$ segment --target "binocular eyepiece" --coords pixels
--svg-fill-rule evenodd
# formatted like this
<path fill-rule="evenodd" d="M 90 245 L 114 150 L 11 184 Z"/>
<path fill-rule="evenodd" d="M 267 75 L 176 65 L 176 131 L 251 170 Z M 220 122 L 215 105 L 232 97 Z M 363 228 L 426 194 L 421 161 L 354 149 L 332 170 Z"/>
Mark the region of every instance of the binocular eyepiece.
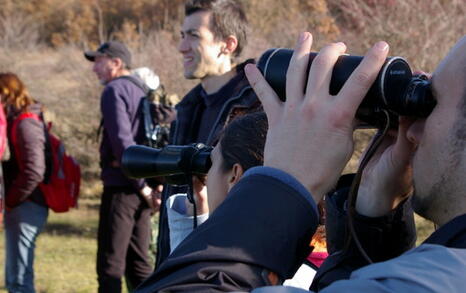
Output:
<path fill-rule="evenodd" d="M 211 166 L 211 162 L 210 155 L 212 148 L 203 144 L 199 143 L 197 144 L 187 145 L 183 146 L 179 145 L 168 145 L 160 149 L 156 149 L 145 146 L 138 145 L 130 146 L 124 151 L 121 162 L 123 172 L 130 178 L 148 178 L 162 176 L 167 177 L 167 181 L 169 181 L 170 176 L 174 176 L 170 183 L 180 185 L 187 184 L 186 176 L 175 176 L 173 175 L 206 175 Z"/>
<path fill-rule="evenodd" d="M 390 116 L 395 116 L 401 115 L 406 116 L 425 117 L 429 115 L 436 103 L 431 93 L 430 83 L 425 76 L 413 76 L 411 69 L 407 62 L 402 57 L 389 57 L 386 60 L 375 81 L 362 102 L 356 114 L 357 118 L 370 126 L 381 127 L 385 119 L 385 115 L 382 116 L 381 110 L 388 110 Z M 281 100 L 284 101 L 286 97 L 286 75 L 293 52 L 291 49 L 276 48 L 267 50 L 260 58 L 257 65 L 269 84 L 275 91 Z M 346 81 L 357 66 L 359 65 L 363 58 L 362 56 L 341 55 L 338 59 L 333 69 L 329 92 L 332 95 L 337 95 Z M 317 55 L 317 53 L 311 53 L 307 72 L 308 74 L 313 60 Z"/>

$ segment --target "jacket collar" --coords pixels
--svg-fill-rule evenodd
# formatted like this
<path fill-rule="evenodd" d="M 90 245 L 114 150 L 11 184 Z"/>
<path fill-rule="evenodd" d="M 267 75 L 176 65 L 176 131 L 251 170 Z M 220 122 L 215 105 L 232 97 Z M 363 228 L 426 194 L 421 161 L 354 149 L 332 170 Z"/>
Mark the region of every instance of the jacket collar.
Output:
<path fill-rule="evenodd" d="M 466 248 L 466 214 L 462 214 L 464 215 L 458 216 L 442 226 L 424 241 L 424 243 L 433 244 L 437 244 L 449 247 L 460 248 Z"/>
<path fill-rule="evenodd" d="M 230 96 L 234 93 L 239 93 L 245 88 L 250 87 L 249 83 L 245 77 L 244 68 L 246 64 L 251 63 L 255 63 L 254 59 L 249 59 L 244 62 L 236 66 L 234 70 L 237 70 L 237 75 L 233 78 L 218 91 L 222 91 L 225 87 L 231 87 L 231 91 L 225 94 Z M 180 108 L 185 108 L 185 107 L 189 108 L 200 103 L 202 99 L 201 95 L 201 91 L 203 91 L 202 85 L 200 83 L 197 85 L 185 95 L 185 97 L 176 105 L 177 111 Z M 241 76 L 241 79 L 236 77 Z M 243 106 L 249 106 L 248 104 Z M 234 83 L 232 87 L 232 83 Z"/>

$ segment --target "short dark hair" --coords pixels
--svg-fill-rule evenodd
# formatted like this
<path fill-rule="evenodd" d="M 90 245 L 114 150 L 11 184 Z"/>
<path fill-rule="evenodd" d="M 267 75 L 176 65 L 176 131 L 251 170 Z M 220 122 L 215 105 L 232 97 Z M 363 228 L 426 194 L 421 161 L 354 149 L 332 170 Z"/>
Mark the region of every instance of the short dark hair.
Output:
<path fill-rule="evenodd" d="M 238 0 L 188 0 L 185 5 L 185 15 L 188 16 L 199 11 L 206 11 L 212 13 L 211 22 L 211 28 L 216 39 L 225 39 L 229 36 L 232 35 L 236 37 L 238 41 L 237 47 L 233 54 L 233 57 L 238 57 L 247 44 L 248 24 L 247 18 L 242 3 Z"/>
<path fill-rule="evenodd" d="M 265 142 L 268 128 L 268 124 L 266 114 L 263 112 L 254 112 L 256 113 L 248 114 L 236 118 L 229 123 L 221 135 L 219 141 L 221 153 L 223 160 L 223 170 L 226 171 L 230 170 L 234 164 L 239 163 L 245 171 L 253 167 L 263 165 Z"/>

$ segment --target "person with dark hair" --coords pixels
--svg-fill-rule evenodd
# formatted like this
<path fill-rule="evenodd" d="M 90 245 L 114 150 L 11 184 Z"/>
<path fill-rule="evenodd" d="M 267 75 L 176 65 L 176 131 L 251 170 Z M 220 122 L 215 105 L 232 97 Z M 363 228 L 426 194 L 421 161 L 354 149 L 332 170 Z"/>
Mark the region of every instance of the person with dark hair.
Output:
<path fill-rule="evenodd" d="M 123 152 L 128 146 L 143 142 L 145 137 L 140 103 L 145 95 L 143 81 L 135 76 L 130 76 L 131 62 L 131 54 L 125 45 L 116 41 L 111 41 L 101 45 L 96 51 L 88 51 L 84 53 L 85 58 L 93 63 L 93 70 L 102 85 L 105 85 L 101 98 L 102 126 L 103 131 L 100 149 L 101 178 L 104 186 L 99 216 L 97 260 L 97 270 L 99 286 L 99 292 L 121 292 L 121 278 L 126 275 L 126 283 L 131 287 L 137 287 L 153 270 L 148 253 L 151 235 L 150 222 L 151 214 L 159 208 L 160 202 L 160 191 L 152 188 L 143 180 L 132 180 L 125 176 L 120 167 L 120 161 Z"/>
<path fill-rule="evenodd" d="M 263 164 L 263 153 L 267 128 L 267 119 L 264 112 L 256 112 L 258 113 L 249 114 L 233 119 L 221 133 L 219 141 L 211 152 L 211 157 L 212 165 L 208 172 L 206 180 L 202 179 L 194 178 L 194 192 L 196 200 L 197 220 L 198 225 L 202 224 L 208 217 L 225 199 L 229 191 L 239 180 L 245 171 L 254 166 L 259 166 Z M 182 193 L 173 195 L 168 199 L 167 204 L 168 220 L 170 229 L 170 245 L 172 251 L 192 232 L 193 228 L 192 206 L 189 202 L 185 193 Z"/>
<path fill-rule="evenodd" d="M 229 120 L 236 115 L 249 112 L 259 108 L 260 104 L 244 75 L 244 66 L 254 60 L 248 60 L 238 65 L 237 61 L 247 42 L 248 22 L 242 4 L 239 0 L 188 0 L 185 4 L 185 17 L 181 30 L 181 38 L 178 45 L 178 50 L 183 58 L 184 75 L 186 79 L 199 79 L 200 83 L 189 92 L 176 107 L 177 111 L 177 117 L 171 128 L 171 144 L 184 145 L 197 142 L 212 145 L 218 134 Z M 166 209 L 166 202 L 171 195 L 185 191 L 185 188 L 179 188 L 166 184 L 162 196 L 162 204 L 160 212 L 157 252 L 157 266 L 167 257 L 170 252 L 169 230 Z"/>
<path fill-rule="evenodd" d="M 33 267 L 35 244 L 38 236 L 45 225 L 48 217 L 48 208 L 43 194 L 38 185 L 44 180 L 46 169 L 44 124 L 40 121 L 26 116 L 20 119 L 20 115 L 33 114 L 42 116 L 42 105 L 30 96 L 25 86 L 15 73 L 0 73 L 0 98 L 6 114 L 8 123 L 8 139 L 10 151 L 10 159 L 3 164 L 3 171 L 5 180 L 6 208 L 4 221 L 5 227 L 5 281 L 8 292 L 35 292 L 34 285 L 34 271 Z"/>
<path fill-rule="evenodd" d="M 329 89 L 333 70 L 338 58 L 347 51 L 344 43 L 334 43 L 324 47 L 314 59 L 309 71 L 308 67 L 313 35 L 302 33 L 299 38 L 287 74 L 286 102 L 282 102 L 255 66 L 246 67 L 247 76 L 261 100 L 268 117 L 269 127 L 264 154 L 264 167 L 251 168 L 230 192 L 228 198 L 202 226 L 187 237 L 139 292 L 199 292 L 250 291 L 254 288 L 278 284 L 268 276 L 273 271 L 280 279 L 292 273 L 301 260 L 308 240 L 315 232 L 318 221 L 316 203 L 336 186 L 342 171 L 353 153 L 356 112 L 378 75 L 388 55 L 389 47 L 386 42 L 378 42 L 368 52 L 337 94 L 330 94 Z M 375 237 L 360 243 L 369 256 L 379 256 L 373 264 L 368 264 L 360 250 L 344 250 L 329 257 L 338 260 L 332 264 L 334 270 L 349 268 L 353 271 L 323 287 L 313 283 L 313 289 L 326 292 L 464 292 L 466 264 L 466 182 L 463 177 L 466 171 L 466 70 L 466 35 L 450 51 L 433 73 L 429 90 L 436 105 L 427 117 L 400 117 L 398 129 L 383 137 L 382 142 L 362 174 L 354 211 L 355 229 L 365 225 L 372 227 Z M 410 197 L 414 211 L 435 223 L 439 228 L 417 248 L 401 250 L 398 244 L 413 236 L 399 227 L 405 222 L 400 211 L 408 206 Z M 307 292 L 283 287 L 269 287 L 252 290 L 257 293 L 288 292 Z"/>

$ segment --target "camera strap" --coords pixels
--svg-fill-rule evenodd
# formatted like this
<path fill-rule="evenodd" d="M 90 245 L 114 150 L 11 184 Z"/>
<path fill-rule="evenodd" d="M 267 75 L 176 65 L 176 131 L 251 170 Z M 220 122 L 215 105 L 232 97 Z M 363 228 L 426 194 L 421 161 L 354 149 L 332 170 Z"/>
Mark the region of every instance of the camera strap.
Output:
<path fill-rule="evenodd" d="M 194 195 L 193 180 L 193 176 L 194 176 L 190 171 L 189 173 L 185 173 L 188 184 L 187 197 L 189 201 L 193 204 L 193 229 L 197 228 L 198 225 L 197 220 L 197 208 L 196 201 Z M 189 166 L 193 166 L 193 159 L 207 147 L 203 144 L 195 144 L 195 148 L 196 148 L 195 152 L 191 155 Z M 191 170 L 191 168 L 188 169 Z"/>
<path fill-rule="evenodd" d="M 353 240 L 361 254 L 368 263 L 372 264 L 373 262 L 366 252 L 362 246 L 355 229 L 354 224 L 354 218 L 356 213 L 355 208 L 357 197 L 357 195 L 363 172 L 368 163 L 379 147 L 388 131 L 390 127 L 390 115 L 386 109 L 382 110 L 386 117 L 384 129 L 379 129 L 375 136 L 366 153 L 362 159 L 352 183 L 349 193 L 348 198 L 348 227 L 350 232 L 347 237 L 344 250 L 347 251 L 350 247 L 351 240 Z"/>

